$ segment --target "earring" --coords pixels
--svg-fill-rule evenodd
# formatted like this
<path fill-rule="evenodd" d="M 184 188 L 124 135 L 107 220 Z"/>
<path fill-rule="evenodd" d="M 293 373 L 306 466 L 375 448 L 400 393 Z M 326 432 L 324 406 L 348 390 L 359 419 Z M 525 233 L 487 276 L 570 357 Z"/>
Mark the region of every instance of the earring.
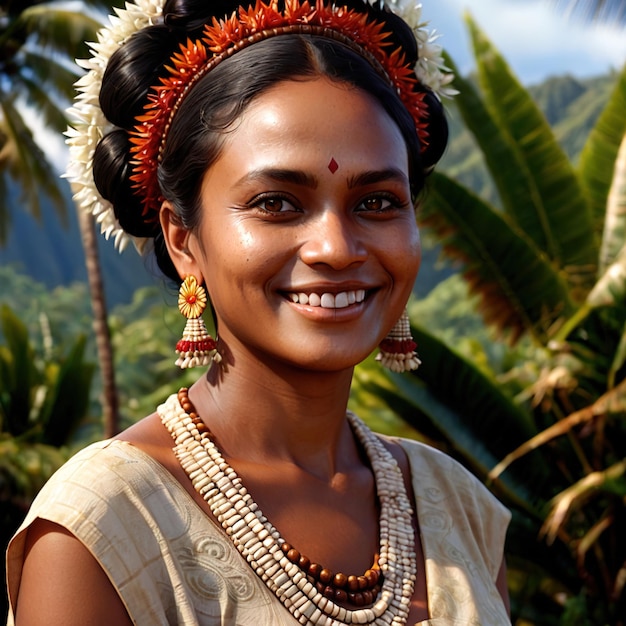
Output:
<path fill-rule="evenodd" d="M 417 369 L 421 363 L 421 361 L 415 351 L 417 345 L 411 335 L 409 317 L 406 308 L 402 315 L 384 339 L 380 342 L 379 347 L 380 351 L 376 358 L 384 366 L 394 372 L 404 372 Z"/>
<path fill-rule="evenodd" d="M 181 313 L 187 320 L 182 338 L 177 342 L 176 351 L 179 356 L 175 363 L 182 369 L 210 365 L 212 361 L 218 362 L 222 359 L 217 350 L 217 345 L 215 341 L 209 334 L 201 315 L 206 307 L 207 297 L 205 288 L 199 284 L 193 275 L 187 275 L 182 283 L 179 291 L 178 306 Z"/>

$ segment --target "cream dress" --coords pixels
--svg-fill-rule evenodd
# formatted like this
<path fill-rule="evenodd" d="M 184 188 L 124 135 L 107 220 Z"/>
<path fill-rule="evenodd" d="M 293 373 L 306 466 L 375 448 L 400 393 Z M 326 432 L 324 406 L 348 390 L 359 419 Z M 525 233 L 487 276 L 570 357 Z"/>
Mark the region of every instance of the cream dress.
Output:
<path fill-rule="evenodd" d="M 261 581 L 217 526 L 164 467 L 133 445 L 113 439 L 88 446 L 60 469 L 43 488 L 9 546 L 7 568 L 10 603 L 8 626 L 12 626 L 14 601 L 18 593 L 23 560 L 26 529 L 38 517 L 58 523 L 77 536 L 92 553 L 113 582 L 134 623 L 140 626 L 182 625 L 187 626 L 294 626 L 298 623 Z M 425 564 L 430 617 L 419 626 L 502 626 L 510 623 L 495 583 L 502 559 L 505 530 L 511 515 L 474 476 L 445 454 L 415 441 L 398 440 L 409 457 Z"/>

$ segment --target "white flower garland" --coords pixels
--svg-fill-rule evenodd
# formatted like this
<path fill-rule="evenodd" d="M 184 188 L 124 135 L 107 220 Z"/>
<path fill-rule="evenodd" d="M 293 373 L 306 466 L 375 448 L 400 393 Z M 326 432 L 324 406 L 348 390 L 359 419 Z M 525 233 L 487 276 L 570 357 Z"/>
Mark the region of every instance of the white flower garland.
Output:
<path fill-rule="evenodd" d="M 102 28 L 97 34 L 97 42 L 89 44 L 92 54 L 92 58 L 76 61 L 88 72 L 75 83 L 78 94 L 73 106 L 67 111 L 72 123 L 66 133 L 70 156 L 65 177 L 69 179 L 78 209 L 92 213 L 100 225 L 101 232 L 107 240 L 112 237 L 120 253 L 131 240 L 139 252 L 143 251 L 148 239 L 131 236 L 124 231 L 116 218 L 111 203 L 101 197 L 93 181 L 93 158 L 97 144 L 103 136 L 112 130 L 99 105 L 99 94 L 104 73 L 111 56 L 134 33 L 157 22 L 160 18 L 165 0 L 135 0 L 135 3 L 127 2 L 124 9 L 115 9 L 115 15 L 109 15 L 110 26 Z M 421 21 L 422 4 L 389 0 L 389 8 L 406 21 L 413 30 L 418 44 L 419 58 L 415 71 L 418 80 L 439 96 L 449 97 L 458 92 L 448 86 L 455 76 L 445 67 L 441 54 L 441 46 L 435 43 L 440 36 L 426 29 L 426 23 Z"/>

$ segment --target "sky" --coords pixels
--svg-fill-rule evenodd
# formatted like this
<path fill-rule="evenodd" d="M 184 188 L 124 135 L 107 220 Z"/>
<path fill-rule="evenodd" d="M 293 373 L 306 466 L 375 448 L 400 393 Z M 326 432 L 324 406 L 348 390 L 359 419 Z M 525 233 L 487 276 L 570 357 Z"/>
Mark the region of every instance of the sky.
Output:
<path fill-rule="evenodd" d="M 565 9 L 557 9 L 552 0 L 416 0 L 422 3 L 422 17 L 441 35 L 439 42 L 451 56 L 464 75 L 473 68 L 473 58 L 463 18 L 464 12 L 469 11 L 474 20 L 501 53 L 522 83 L 526 85 L 535 84 L 551 76 L 569 74 L 580 77 L 601 75 L 612 69 L 620 69 L 626 61 L 626 27 L 613 24 L 588 23 L 574 16 L 568 16 Z"/>

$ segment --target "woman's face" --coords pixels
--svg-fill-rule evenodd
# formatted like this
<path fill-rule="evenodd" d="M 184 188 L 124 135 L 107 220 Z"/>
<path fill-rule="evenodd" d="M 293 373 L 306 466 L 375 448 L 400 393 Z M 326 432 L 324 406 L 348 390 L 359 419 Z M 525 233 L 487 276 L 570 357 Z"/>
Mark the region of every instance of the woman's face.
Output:
<path fill-rule="evenodd" d="M 228 133 L 220 156 L 206 174 L 202 186 L 202 214 L 199 228 L 185 240 L 189 254 L 176 264 L 182 275 L 190 273 L 204 279 L 218 320 L 219 338 L 227 345 L 234 361 L 247 356 L 309 369 L 334 370 L 348 368 L 365 359 L 399 317 L 408 299 L 420 262 L 420 245 L 410 193 L 407 151 L 399 129 L 379 104 L 365 92 L 321 78 L 312 80 L 282 82 L 255 99 Z"/>

